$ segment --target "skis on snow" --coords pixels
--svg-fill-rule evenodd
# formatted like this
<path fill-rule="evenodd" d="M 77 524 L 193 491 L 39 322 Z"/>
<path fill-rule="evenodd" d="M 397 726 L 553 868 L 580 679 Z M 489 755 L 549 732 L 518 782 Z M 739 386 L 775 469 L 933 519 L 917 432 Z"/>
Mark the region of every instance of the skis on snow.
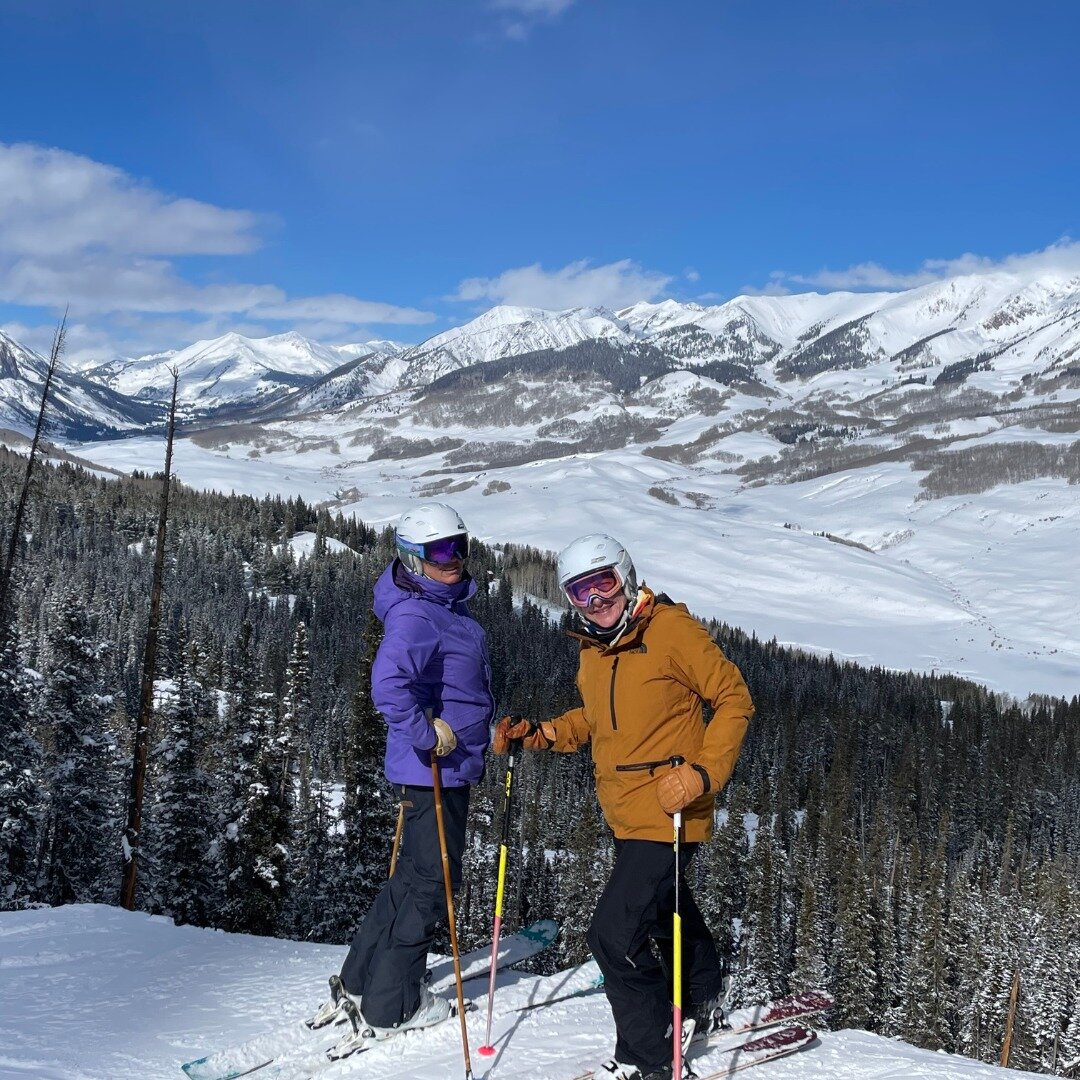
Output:
<path fill-rule="evenodd" d="M 723 1055 L 720 1063 L 713 1062 L 703 1067 L 709 1071 L 697 1072 L 694 1068 L 694 1063 L 690 1063 L 691 1075 L 698 1080 L 717 1080 L 735 1073 L 794 1053 L 815 1042 L 817 1035 L 814 1030 L 793 1025 L 773 1029 L 731 1045 L 719 1046 L 711 1053 Z M 575 1076 L 574 1080 L 593 1080 L 595 1073 L 591 1070 Z"/>
<path fill-rule="evenodd" d="M 813 1043 L 817 1038 L 816 1031 L 791 1022 L 830 1009 L 834 1003 L 832 996 L 822 991 L 809 991 L 757 1005 L 737 1009 L 727 1013 L 709 1031 L 695 1032 L 690 1045 L 706 1048 L 711 1055 L 723 1054 L 723 1062 L 717 1069 L 710 1065 L 703 1066 L 707 1071 L 693 1074 L 700 1080 L 716 1080 L 759 1064 L 794 1053 Z M 593 1071 L 577 1075 L 573 1080 L 592 1080 Z"/>
<path fill-rule="evenodd" d="M 717 1080 L 748 1068 L 792 1054 L 816 1042 L 817 1035 L 814 1030 L 798 1026 L 785 1026 L 732 1046 L 722 1047 L 723 1063 L 717 1068 L 708 1067 L 711 1071 L 696 1074 L 699 1080 Z"/>
<path fill-rule="evenodd" d="M 186 1063 L 182 1067 L 190 1080 L 235 1080 L 250 1076 L 260 1080 L 283 1077 L 285 1060 L 295 1057 L 326 1057 L 326 1052 L 348 1033 L 344 1010 L 331 1017 L 321 1010 L 306 1021 L 295 1021 L 287 1027 Z M 514 934 L 503 936 L 499 944 L 497 966 L 500 970 L 535 956 L 554 942 L 559 930 L 558 924 L 551 920 L 540 920 Z M 489 969 L 491 946 L 486 944 L 461 956 L 462 975 L 465 980 L 487 975 Z M 452 960 L 446 959 L 434 965 L 431 971 L 431 987 L 436 991 L 446 988 L 453 980 Z"/>
<path fill-rule="evenodd" d="M 713 1038 L 724 1035 L 731 1035 L 777 1025 L 826 1011 L 833 1007 L 834 1001 L 831 995 L 819 990 L 814 990 L 770 1001 L 762 1004 L 744 1007 L 726 1012 L 721 1020 L 709 1030 L 700 1034 L 707 1038 Z"/>

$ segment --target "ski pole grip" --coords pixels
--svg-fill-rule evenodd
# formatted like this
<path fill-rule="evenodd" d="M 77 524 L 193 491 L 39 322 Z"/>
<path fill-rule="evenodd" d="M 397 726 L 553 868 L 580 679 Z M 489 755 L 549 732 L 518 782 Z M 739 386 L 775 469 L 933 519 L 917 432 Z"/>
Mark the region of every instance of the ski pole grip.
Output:
<path fill-rule="evenodd" d="M 673 768 L 676 768 L 684 764 L 685 764 L 685 760 L 682 756 L 675 755 L 670 758 L 670 762 Z"/>

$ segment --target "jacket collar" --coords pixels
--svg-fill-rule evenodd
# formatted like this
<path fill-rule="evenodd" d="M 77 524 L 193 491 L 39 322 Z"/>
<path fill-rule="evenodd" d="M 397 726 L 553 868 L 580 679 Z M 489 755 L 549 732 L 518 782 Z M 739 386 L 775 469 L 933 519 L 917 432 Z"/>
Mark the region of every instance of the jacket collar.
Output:
<path fill-rule="evenodd" d="M 395 558 L 392 567 L 392 582 L 402 593 L 417 595 L 447 607 L 471 599 L 477 591 L 477 582 L 466 573 L 462 580 L 454 584 L 444 584 L 423 576 L 410 573 L 400 560 Z"/>

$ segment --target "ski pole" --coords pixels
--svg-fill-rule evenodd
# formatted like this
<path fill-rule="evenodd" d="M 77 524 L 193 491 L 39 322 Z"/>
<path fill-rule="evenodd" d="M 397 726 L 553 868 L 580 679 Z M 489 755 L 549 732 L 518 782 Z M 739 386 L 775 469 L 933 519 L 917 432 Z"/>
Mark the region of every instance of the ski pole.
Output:
<path fill-rule="evenodd" d="M 682 1075 L 682 944 L 680 898 L 680 857 L 682 825 L 682 813 L 680 809 L 673 814 L 674 834 L 673 848 L 675 865 L 672 962 L 673 973 L 673 1080 L 679 1080 Z M 670 761 L 675 769 L 684 763 L 684 758 L 675 755 Z"/>
<path fill-rule="evenodd" d="M 396 869 L 396 865 L 399 853 L 404 824 L 406 808 L 411 808 L 413 804 L 403 799 L 398 804 L 399 809 L 393 844 L 392 853 L 388 877 L 393 878 Z M 404 795 L 404 787 L 402 790 Z"/>
<path fill-rule="evenodd" d="M 465 1006 L 451 881 L 451 877 L 443 814 L 441 780 L 437 758 L 434 749 L 430 752 L 437 826 L 439 838 L 452 951 L 465 1069 L 465 1080 L 472 1080 L 472 1073 L 465 1013 Z"/>
<path fill-rule="evenodd" d="M 521 740 L 511 740 L 509 748 L 504 788 L 504 806 L 494 921 L 492 939 L 492 949 L 489 979 L 488 1008 L 485 1043 L 479 1047 L 479 1053 L 484 1056 L 491 1056 L 496 1052 L 491 1042 L 491 1034 L 497 965 L 497 956 L 501 927 L 507 857 L 510 834 L 513 781 L 517 753 Z"/>

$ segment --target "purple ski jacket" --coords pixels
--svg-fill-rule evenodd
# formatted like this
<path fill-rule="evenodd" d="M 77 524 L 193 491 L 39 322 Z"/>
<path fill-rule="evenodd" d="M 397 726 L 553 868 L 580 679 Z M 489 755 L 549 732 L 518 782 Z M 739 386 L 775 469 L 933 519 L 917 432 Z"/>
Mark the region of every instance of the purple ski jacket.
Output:
<path fill-rule="evenodd" d="M 442 719 L 454 730 L 458 743 L 454 751 L 439 760 L 441 783 L 449 787 L 473 785 L 482 777 L 494 705 L 491 689 L 491 670 L 484 632 L 466 605 L 478 588 L 471 577 L 451 586 L 411 574 L 396 558 L 380 577 L 374 588 L 374 612 L 384 625 L 384 636 L 372 666 L 372 701 L 389 726 L 384 771 L 390 783 L 431 787 L 430 751 L 437 740 L 425 710 Z"/>

